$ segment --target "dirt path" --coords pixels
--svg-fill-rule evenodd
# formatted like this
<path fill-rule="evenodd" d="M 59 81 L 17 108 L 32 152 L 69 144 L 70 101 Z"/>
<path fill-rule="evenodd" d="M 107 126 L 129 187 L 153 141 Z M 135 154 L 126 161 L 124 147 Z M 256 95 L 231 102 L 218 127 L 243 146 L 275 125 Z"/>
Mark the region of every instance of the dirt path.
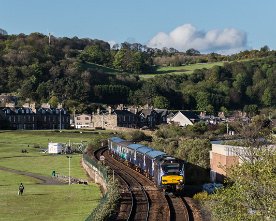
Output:
<path fill-rule="evenodd" d="M 0 166 L 0 170 L 10 172 L 16 174 L 18 174 L 31 177 L 39 180 L 43 182 L 37 184 L 50 185 L 63 185 L 67 183 L 63 182 L 62 181 L 55 178 L 49 177 L 34 173 L 23 171 L 21 171 Z"/>

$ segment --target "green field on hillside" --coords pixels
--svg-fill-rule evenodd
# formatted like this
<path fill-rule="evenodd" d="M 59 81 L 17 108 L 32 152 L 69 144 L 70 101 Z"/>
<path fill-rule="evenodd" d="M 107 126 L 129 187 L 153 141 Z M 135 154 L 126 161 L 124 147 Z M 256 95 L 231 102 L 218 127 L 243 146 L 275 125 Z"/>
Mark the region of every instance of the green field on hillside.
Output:
<path fill-rule="evenodd" d="M 110 74 L 117 74 L 122 73 L 122 71 L 111 68 L 104 66 L 93 63 L 87 62 L 81 64 L 81 68 L 85 70 L 87 69 L 91 69 L 95 70 L 99 72 Z"/>
<path fill-rule="evenodd" d="M 0 220 L 84 220 L 96 206 L 100 199 L 101 195 L 99 187 L 95 184 L 83 185 L 78 184 L 68 185 L 47 185 L 39 184 L 41 181 L 29 177 L 0 170 Z M 38 146 L 46 148 L 49 141 L 65 143 L 72 142 L 79 143 L 83 141 L 89 142 L 94 139 L 100 136 L 108 136 L 89 133 L 79 133 L 40 131 L 0 131 L 0 166 L 17 170 L 36 173 L 50 177 L 53 170 L 62 175 L 68 175 L 68 158 L 64 155 L 51 155 L 40 152 L 40 148 L 34 148 Z M 81 154 L 73 154 L 71 160 L 71 177 L 89 179 L 81 166 Z M 21 181 L 25 185 L 26 191 L 22 197 L 17 195 L 18 186 Z M 29 153 L 22 153 L 21 149 L 26 149 Z"/>
<path fill-rule="evenodd" d="M 139 77 L 144 79 L 149 78 L 156 77 L 154 76 L 165 74 L 191 74 L 197 69 L 202 69 L 204 68 L 209 69 L 213 67 L 214 66 L 222 66 L 223 64 L 223 62 L 216 62 L 212 63 L 198 63 L 189 65 L 172 67 L 171 66 L 165 67 L 159 67 L 154 74 L 147 74 L 139 75 Z"/>

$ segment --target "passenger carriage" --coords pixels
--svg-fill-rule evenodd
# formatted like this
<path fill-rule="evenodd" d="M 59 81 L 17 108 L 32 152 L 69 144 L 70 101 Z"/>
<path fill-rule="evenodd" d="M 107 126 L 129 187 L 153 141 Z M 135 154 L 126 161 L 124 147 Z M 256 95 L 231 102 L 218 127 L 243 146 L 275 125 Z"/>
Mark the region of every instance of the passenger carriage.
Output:
<path fill-rule="evenodd" d="M 132 143 L 128 141 L 122 139 L 118 137 L 115 137 L 108 139 L 108 148 L 115 158 L 122 160 L 129 166 L 137 170 L 149 178 L 153 180 L 156 185 L 164 190 L 174 191 L 172 192 L 182 191 L 184 187 L 185 178 L 184 169 L 184 161 L 173 157 L 166 154 L 166 153 L 141 144 Z"/>

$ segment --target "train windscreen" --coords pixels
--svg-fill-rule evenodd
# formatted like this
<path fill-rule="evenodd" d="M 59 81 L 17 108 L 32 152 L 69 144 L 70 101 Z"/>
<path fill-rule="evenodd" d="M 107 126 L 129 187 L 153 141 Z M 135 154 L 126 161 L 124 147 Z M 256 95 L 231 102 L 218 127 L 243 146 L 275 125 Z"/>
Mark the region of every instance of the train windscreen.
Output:
<path fill-rule="evenodd" d="M 162 165 L 162 169 L 164 172 L 164 174 L 169 175 L 178 175 L 179 173 L 179 164 L 175 164 L 177 163 L 173 164 L 168 164 Z"/>

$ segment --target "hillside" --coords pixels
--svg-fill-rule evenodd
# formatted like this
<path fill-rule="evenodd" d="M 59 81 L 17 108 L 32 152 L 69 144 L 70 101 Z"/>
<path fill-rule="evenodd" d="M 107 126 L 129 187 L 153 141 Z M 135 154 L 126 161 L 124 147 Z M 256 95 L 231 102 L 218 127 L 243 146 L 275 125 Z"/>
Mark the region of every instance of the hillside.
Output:
<path fill-rule="evenodd" d="M 71 38 L 58 38 L 52 37 L 49 45 L 48 37 L 39 33 L 33 33 L 29 35 L 0 35 L 0 93 L 13 93 L 19 97 L 20 105 L 26 101 L 34 101 L 39 104 L 47 101 L 54 107 L 61 101 L 69 111 L 85 112 L 92 113 L 101 103 L 112 105 L 123 103 L 128 104 L 140 105 L 148 104 L 158 108 L 205 110 L 210 113 L 222 110 L 245 109 L 256 111 L 260 108 L 270 108 L 275 106 L 276 88 L 275 78 L 276 74 L 276 52 L 267 50 L 252 50 L 229 56 L 223 56 L 215 54 L 199 55 L 189 55 L 183 52 L 169 52 L 165 50 L 154 49 L 138 44 L 122 43 L 120 48 L 110 48 L 109 43 L 99 40 Z"/>
<path fill-rule="evenodd" d="M 190 64 L 181 66 L 177 66 L 159 67 L 157 68 L 155 73 L 147 74 L 142 74 L 138 76 L 144 79 L 145 79 L 154 77 L 158 75 L 169 74 L 179 74 L 177 75 L 185 74 L 189 75 L 193 73 L 196 69 L 205 69 L 203 68 L 209 69 L 215 66 L 223 66 L 223 62 L 212 62 L 208 63 L 200 63 Z"/>

